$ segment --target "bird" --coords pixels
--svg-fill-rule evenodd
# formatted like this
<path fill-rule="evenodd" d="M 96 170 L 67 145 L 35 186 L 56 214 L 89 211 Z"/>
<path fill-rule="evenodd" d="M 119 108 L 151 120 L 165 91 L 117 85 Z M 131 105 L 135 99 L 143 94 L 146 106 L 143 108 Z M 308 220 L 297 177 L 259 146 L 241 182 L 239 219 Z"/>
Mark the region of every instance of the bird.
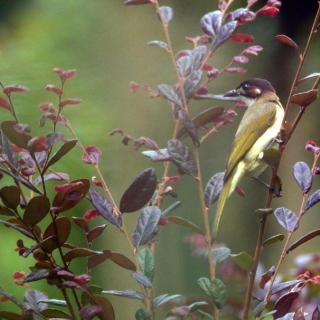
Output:
<path fill-rule="evenodd" d="M 216 96 L 222 100 L 245 102 L 247 108 L 238 127 L 227 162 L 223 182 L 223 186 L 219 196 L 214 223 L 214 232 L 217 234 L 220 221 L 227 199 L 235 189 L 242 178 L 246 176 L 256 176 L 258 171 L 263 171 L 263 167 L 262 160 L 264 151 L 274 144 L 281 129 L 285 113 L 279 98 L 270 82 L 264 79 L 256 78 L 242 82 L 237 88 L 227 92 L 223 96 Z"/>

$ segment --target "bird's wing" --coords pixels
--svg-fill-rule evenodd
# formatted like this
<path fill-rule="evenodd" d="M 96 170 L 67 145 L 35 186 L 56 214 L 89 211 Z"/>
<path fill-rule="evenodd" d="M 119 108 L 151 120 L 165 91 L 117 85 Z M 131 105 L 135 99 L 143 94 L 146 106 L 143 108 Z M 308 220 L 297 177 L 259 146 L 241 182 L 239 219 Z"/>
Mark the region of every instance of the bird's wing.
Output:
<path fill-rule="evenodd" d="M 277 107 L 274 102 L 270 102 L 265 104 L 263 111 L 257 106 L 252 106 L 248 108 L 241 121 L 233 143 L 232 150 L 229 157 L 226 170 L 225 177 L 225 181 L 227 180 L 230 174 L 236 166 L 242 159 L 247 153 L 257 140 L 258 138 L 262 136 L 265 131 L 274 123 L 276 114 Z"/>

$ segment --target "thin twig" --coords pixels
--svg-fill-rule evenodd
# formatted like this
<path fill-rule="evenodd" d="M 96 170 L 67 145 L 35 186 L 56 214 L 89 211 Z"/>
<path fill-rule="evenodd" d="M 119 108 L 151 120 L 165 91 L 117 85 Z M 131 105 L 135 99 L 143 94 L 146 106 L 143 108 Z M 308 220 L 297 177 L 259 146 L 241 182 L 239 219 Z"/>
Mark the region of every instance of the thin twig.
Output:
<path fill-rule="evenodd" d="M 260 222 L 258 237 L 256 245 L 254 260 L 254 266 L 249 276 L 242 316 L 242 320 L 246 320 L 248 317 L 251 301 L 252 296 L 252 292 L 256 275 L 257 267 L 260 259 L 263 243 L 263 237 L 265 229 L 266 219 L 265 219 Z M 293 95 L 296 89 L 305 60 L 310 48 L 311 43 L 316 29 L 319 22 L 320 12 L 320 6 L 318 6 L 318 9 L 312 25 L 304 51 L 302 55 L 290 89 L 289 95 L 285 107 L 285 114 L 283 124 L 285 124 L 292 95 Z M 278 161 L 275 165 L 272 175 L 270 184 L 270 188 L 266 198 L 265 208 L 269 208 L 271 205 L 273 197 L 273 190 L 275 186 L 276 182 L 277 174 L 283 154 L 289 141 L 299 122 L 306 108 L 302 107 L 294 122 L 294 123 L 289 132 L 286 139 L 280 146 L 279 151 L 279 157 Z M 284 137 L 285 132 L 284 125 L 282 125 L 282 129 L 280 133 L 281 137 Z M 312 88 L 316 88 L 319 84 L 319 77 Z M 270 290 L 272 290 L 272 286 L 270 286 Z"/>

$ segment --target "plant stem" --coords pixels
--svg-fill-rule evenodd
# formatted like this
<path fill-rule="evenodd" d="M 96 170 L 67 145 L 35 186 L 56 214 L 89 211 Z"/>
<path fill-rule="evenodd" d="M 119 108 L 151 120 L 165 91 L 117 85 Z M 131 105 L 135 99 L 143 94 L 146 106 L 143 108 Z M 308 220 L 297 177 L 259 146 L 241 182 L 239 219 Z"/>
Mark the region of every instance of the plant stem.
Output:
<path fill-rule="evenodd" d="M 266 303 L 268 302 L 270 298 L 272 293 L 272 289 L 275 279 L 282 264 L 287 254 L 287 250 L 292 236 L 299 225 L 302 217 L 304 215 L 305 211 L 305 207 L 308 197 L 308 193 L 303 193 L 301 204 L 297 221 L 295 228 L 287 233 L 286 240 L 283 246 L 281 254 L 279 259 L 275 268 L 275 271 L 273 275 L 270 280 L 270 284 L 266 293 L 264 301 Z M 313 172 L 317 164 L 320 155 L 315 155 L 311 171 Z"/>
<path fill-rule="evenodd" d="M 265 231 L 266 219 L 262 219 L 260 223 L 254 258 L 254 265 L 252 270 L 249 275 L 248 282 L 242 316 L 243 320 L 247 320 L 249 312 L 256 273 L 262 250 L 264 233 Z M 318 9 L 311 28 L 305 48 L 300 60 L 293 80 L 285 107 L 285 114 L 283 124 L 286 122 L 291 98 L 296 89 L 299 78 L 307 55 L 320 18 L 320 6 L 318 3 Z M 269 208 L 271 205 L 273 197 L 273 190 L 275 186 L 278 171 L 283 154 L 290 139 L 297 126 L 301 119 L 306 107 L 302 106 L 299 113 L 295 119 L 290 131 L 288 132 L 286 140 L 280 145 L 279 152 L 279 157 L 278 161 L 273 169 L 270 185 L 265 205 L 265 208 Z M 313 85 L 313 89 L 315 89 L 319 86 L 320 79 L 318 78 Z M 285 130 L 283 125 L 280 133 L 281 137 L 284 137 Z M 270 287 L 270 293 L 272 289 L 272 284 Z"/>

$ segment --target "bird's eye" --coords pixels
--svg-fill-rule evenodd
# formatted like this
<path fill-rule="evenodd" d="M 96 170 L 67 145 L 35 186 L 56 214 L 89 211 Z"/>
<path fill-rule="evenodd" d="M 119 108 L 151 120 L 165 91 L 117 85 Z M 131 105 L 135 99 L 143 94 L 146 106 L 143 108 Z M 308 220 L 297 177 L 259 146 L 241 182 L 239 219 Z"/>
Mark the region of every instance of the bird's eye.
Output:
<path fill-rule="evenodd" d="M 249 87 L 249 86 L 246 82 L 243 86 L 244 89 L 248 89 Z"/>

